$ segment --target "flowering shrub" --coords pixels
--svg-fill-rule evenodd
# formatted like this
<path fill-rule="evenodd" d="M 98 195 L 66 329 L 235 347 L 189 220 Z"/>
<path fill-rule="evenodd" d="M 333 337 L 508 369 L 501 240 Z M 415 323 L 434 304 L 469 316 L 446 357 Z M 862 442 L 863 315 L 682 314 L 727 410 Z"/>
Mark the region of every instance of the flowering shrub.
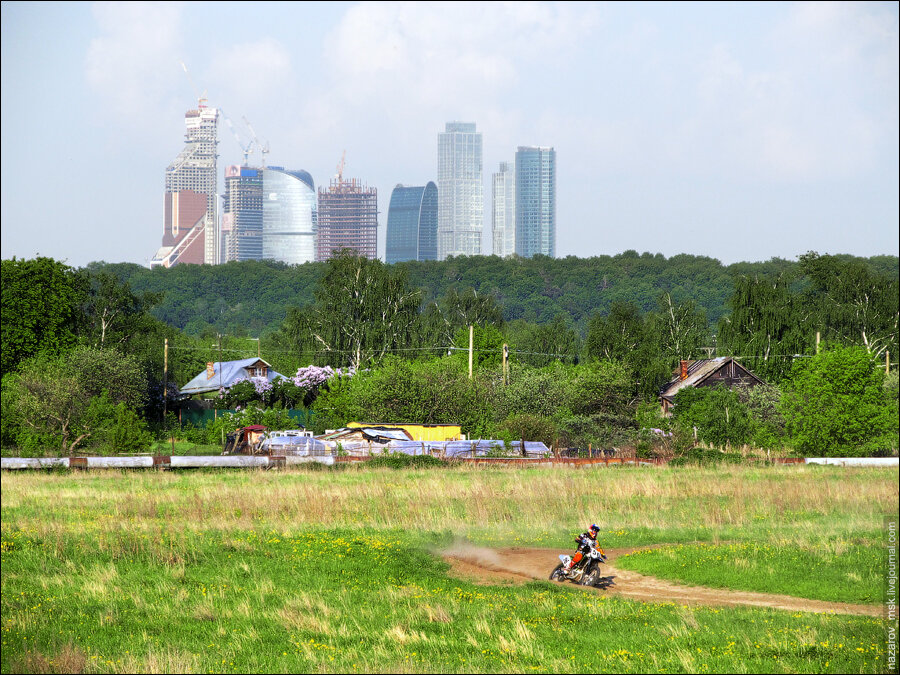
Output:
<path fill-rule="evenodd" d="M 241 409 L 251 404 L 259 404 L 263 407 L 295 408 L 301 406 L 310 406 L 326 383 L 336 377 L 348 377 L 354 374 L 353 369 L 336 369 L 329 366 L 321 367 L 312 365 L 299 368 L 293 377 L 280 379 L 271 382 L 265 377 L 242 378 L 230 386 L 221 388 L 217 400 L 218 407 L 226 409 Z"/>
<path fill-rule="evenodd" d="M 217 401 L 220 408 L 234 408 L 243 407 L 252 402 L 257 402 L 267 406 L 271 403 L 271 394 L 273 390 L 273 384 L 263 377 L 253 377 L 238 380 L 229 387 L 221 387 Z"/>

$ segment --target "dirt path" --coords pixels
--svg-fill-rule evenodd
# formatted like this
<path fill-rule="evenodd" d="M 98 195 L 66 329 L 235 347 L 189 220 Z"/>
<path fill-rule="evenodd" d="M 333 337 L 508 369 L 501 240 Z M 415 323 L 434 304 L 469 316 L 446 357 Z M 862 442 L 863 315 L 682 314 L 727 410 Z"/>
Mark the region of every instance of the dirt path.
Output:
<path fill-rule="evenodd" d="M 881 616 L 882 608 L 877 605 L 864 605 L 812 600 L 783 595 L 719 589 L 678 584 L 615 567 L 615 559 L 638 549 L 605 549 L 610 563 L 604 566 L 604 575 L 615 575 L 616 587 L 603 591 L 591 588 L 577 587 L 587 591 L 603 593 L 652 602 L 673 602 L 686 605 L 735 606 L 751 606 L 772 608 L 792 611 L 821 612 L 874 616 Z M 443 553 L 455 575 L 481 583 L 521 583 L 535 579 L 547 580 L 550 571 L 559 563 L 558 554 L 572 552 L 549 549 L 525 548 L 492 549 L 465 545 L 451 548 Z"/>

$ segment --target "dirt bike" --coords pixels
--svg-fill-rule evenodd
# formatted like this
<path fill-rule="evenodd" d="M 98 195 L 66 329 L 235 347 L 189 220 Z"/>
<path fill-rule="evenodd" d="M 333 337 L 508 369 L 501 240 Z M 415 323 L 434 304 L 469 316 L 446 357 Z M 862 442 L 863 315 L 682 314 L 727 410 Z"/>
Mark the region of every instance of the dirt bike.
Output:
<path fill-rule="evenodd" d="M 600 547 L 591 546 L 589 552 L 583 556 L 581 560 L 570 569 L 566 569 L 573 556 L 563 554 L 559 555 L 561 563 L 554 568 L 549 577 L 550 581 L 571 581 L 577 584 L 603 589 L 614 586 L 614 576 L 601 576 L 600 565 L 608 560 Z"/>

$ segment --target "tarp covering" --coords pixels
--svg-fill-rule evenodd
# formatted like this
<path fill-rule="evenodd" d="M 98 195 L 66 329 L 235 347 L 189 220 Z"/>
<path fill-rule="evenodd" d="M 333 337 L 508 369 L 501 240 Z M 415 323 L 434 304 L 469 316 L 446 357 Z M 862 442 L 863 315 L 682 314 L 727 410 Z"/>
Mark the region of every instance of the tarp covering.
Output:
<path fill-rule="evenodd" d="M 262 441 L 259 451 L 263 454 L 275 455 L 320 456 L 332 455 L 332 451 L 326 443 L 308 436 L 275 436 Z"/>
<path fill-rule="evenodd" d="M 503 440 L 489 439 L 483 440 L 479 439 L 462 441 L 393 441 L 386 446 L 385 451 L 396 452 L 413 455 L 428 454 L 442 456 L 450 458 L 477 457 L 482 457 L 491 453 L 522 457 L 521 442 L 517 441 L 510 443 L 508 448 Z M 550 450 L 543 442 L 525 441 L 525 457 L 545 457 L 550 455 Z"/>

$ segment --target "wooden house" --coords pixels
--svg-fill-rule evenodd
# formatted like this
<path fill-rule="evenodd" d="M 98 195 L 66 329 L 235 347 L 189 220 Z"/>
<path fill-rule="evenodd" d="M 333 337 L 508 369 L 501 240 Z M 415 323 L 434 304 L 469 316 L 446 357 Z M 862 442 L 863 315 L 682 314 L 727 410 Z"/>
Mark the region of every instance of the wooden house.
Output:
<path fill-rule="evenodd" d="M 661 390 L 660 397 L 663 414 L 667 416 L 671 414 L 671 409 L 674 404 L 674 396 L 682 389 L 686 387 L 707 387 L 724 386 L 729 388 L 738 387 L 751 387 L 766 383 L 732 357 L 719 357 L 712 359 L 704 359 L 693 361 L 681 361 L 679 370 L 673 379 Z"/>

